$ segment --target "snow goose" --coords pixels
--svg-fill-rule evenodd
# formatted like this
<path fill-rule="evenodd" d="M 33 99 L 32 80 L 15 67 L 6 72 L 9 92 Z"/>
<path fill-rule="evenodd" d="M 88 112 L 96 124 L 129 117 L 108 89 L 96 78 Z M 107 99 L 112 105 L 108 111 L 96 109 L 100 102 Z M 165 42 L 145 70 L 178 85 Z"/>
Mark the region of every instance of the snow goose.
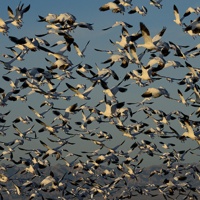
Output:
<path fill-rule="evenodd" d="M 9 39 L 13 42 L 18 45 L 22 45 L 31 50 L 32 51 L 36 51 L 37 50 L 37 46 L 35 46 L 30 38 L 26 37 L 21 38 L 19 39 L 13 36 L 9 36 Z"/>
<path fill-rule="evenodd" d="M 200 35 L 200 17 L 198 17 L 198 18 L 194 20 L 187 26 L 185 26 L 187 27 L 183 29 L 185 32 L 192 31 L 193 34 Z"/>
<path fill-rule="evenodd" d="M 182 23 L 180 19 L 179 11 L 176 5 L 174 5 L 173 8 L 173 10 L 175 18 L 173 21 L 177 24 L 180 25 L 182 25 Z"/>
<path fill-rule="evenodd" d="M 46 148 L 47 148 L 47 150 L 44 154 L 42 159 L 46 159 L 49 155 L 51 155 L 55 154 L 56 156 L 56 160 L 57 160 L 61 157 L 61 153 L 62 149 L 60 151 L 59 149 L 64 146 L 67 142 L 67 141 L 61 145 L 57 147 L 53 148 L 52 148 L 42 141 L 40 139 L 40 143 Z"/>
<path fill-rule="evenodd" d="M 199 14 L 198 9 L 190 7 L 189 6 L 180 20 L 181 21 L 183 21 L 184 18 L 188 16 L 192 13 L 198 14 L 198 12 Z"/>
<path fill-rule="evenodd" d="M 112 2 L 109 2 L 103 5 L 98 9 L 101 11 L 106 11 L 110 10 L 114 13 L 122 13 L 122 15 L 125 11 L 125 7 L 123 5 Z"/>
<path fill-rule="evenodd" d="M 193 104 L 198 103 L 196 104 L 200 104 L 200 97 L 199 86 L 195 84 L 193 89 L 194 91 L 191 95 L 194 93 L 195 95 L 195 99 L 191 98 L 189 98 L 189 101 L 193 103 Z"/>
<path fill-rule="evenodd" d="M 158 142 L 163 145 L 161 146 L 165 149 L 169 149 L 170 146 L 173 146 L 174 148 L 175 144 L 171 143 L 165 143 L 161 141 L 162 142 Z"/>
<path fill-rule="evenodd" d="M 79 71 L 83 73 L 88 73 L 90 69 L 91 70 L 93 67 L 92 66 L 88 64 L 84 64 L 84 65 L 79 64 L 76 70 L 77 71 Z"/>
<path fill-rule="evenodd" d="M 130 41 L 129 39 L 130 39 L 127 35 L 121 34 L 120 36 L 121 40 L 119 41 L 113 42 L 111 39 L 110 41 L 113 45 L 117 45 L 116 44 L 123 48 L 127 47 Z"/>
<path fill-rule="evenodd" d="M 147 65 L 146 67 L 142 65 L 140 69 L 134 70 L 132 71 L 135 76 L 141 80 L 143 80 L 151 82 L 155 80 L 161 79 L 160 78 L 152 77 L 156 75 L 157 75 L 156 70 L 154 72 L 154 68 L 150 67 L 150 65 Z"/>
<path fill-rule="evenodd" d="M 134 44 L 130 43 L 128 46 L 129 49 L 125 49 L 126 56 L 127 56 L 130 61 L 130 63 L 134 63 L 138 65 L 142 65 L 141 60 L 144 55 L 146 51 L 146 50 L 141 53 L 138 55 L 137 54 L 136 49 Z"/>
<path fill-rule="evenodd" d="M 33 133 L 35 131 L 32 130 L 35 125 L 33 125 L 26 130 L 22 132 L 20 131 L 18 127 L 13 124 L 13 128 L 17 131 L 17 133 L 13 133 L 16 135 L 26 140 L 31 141 L 31 139 L 37 139 L 37 138 L 36 134 L 35 137 L 30 137 L 26 135 Z"/>
<path fill-rule="evenodd" d="M 200 43 L 198 44 L 194 47 L 187 51 L 186 50 L 186 54 L 191 53 L 193 51 L 200 49 Z M 198 53 L 199 53 L 199 52 L 198 51 Z M 189 54 L 189 56 L 190 56 L 190 55 Z"/>
<path fill-rule="evenodd" d="M 20 92 L 20 90 L 13 90 L 7 93 L 4 92 L 4 89 L 0 88 L 0 92 L 2 96 L 0 98 L 0 106 L 5 106 L 9 105 L 6 103 L 8 100 L 13 101 L 17 101 L 17 99 L 14 95 L 13 97 L 12 94 L 16 94 Z"/>
<path fill-rule="evenodd" d="M 112 2 L 123 5 L 125 7 L 130 7 L 133 5 L 131 4 L 132 0 L 115 0 Z"/>
<path fill-rule="evenodd" d="M 82 121 L 78 121 L 74 123 L 78 125 L 79 125 L 82 130 L 87 130 L 87 125 L 92 123 L 93 121 L 97 121 L 99 120 L 95 117 L 90 115 L 93 113 L 90 113 L 86 118 L 86 116 L 83 110 L 81 111 L 82 113 L 82 117 L 83 123 Z"/>
<path fill-rule="evenodd" d="M 28 107 L 36 116 L 40 118 L 44 118 L 44 116 L 50 109 L 51 111 L 51 107 L 44 111 L 45 112 L 40 113 L 33 108 L 34 107 L 29 106 Z"/>
<path fill-rule="evenodd" d="M 46 123 L 38 119 L 35 119 L 36 121 L 37 122 L 43 126 L 43 128 L 42 128 L 37 132 L 42 132 L 46 130 L 50 132 L 50 134 L 56 134 L 54 133 L 58 131 L 52 126 L 47 125 Z"/>
<path fill-rule="evenodd" d="M 22 20 L 24 13 L 28 12 L 30 8 L 30 4 L 26 7 L 23 9 L 24 4 L 20 5 L 21 1 L 15 11 L 15 16 L 13 12 L 13 11 L 9 6 L 7 7 L 8 15 L 10 19 L 11 20 L 7 20 L 8 23 L 10 23 L 18 28 L 21 28 L 22 26 L 22 22 L 23 22 Z"/>
<path fill-rule="evenodd" d="M 159 43 L 159 46 L 164 44 L 163 43 L 162 41 L 161 43 L 161 39 L 165 32 L 167 28 L 164 26 L 161 31 L 152 38 L 152 42 L 156 45 L 158 46 Z"/>
<path fill-rule="evenodd" d="M 169 40 L 170 48 L 175 50 L 175 54 L 174 55 L 184 59 L 186 59 L 186 53 L 183 53 L 181 49 L 181 48 L 185 47 L 183 48 L 187 48 L 189 46 L 184 46 L 178 45 L 170 41 Z"/>
<path fill-rule="evenodd" d="M 115 71 L 110 69 L 111 68 L 104 68 L 100 69 L 97 67 L 98 72 L 96 73 L 91 70 L 90 69 L 90 73 L 94 76 L 88 79 L 92 81 L 92 82 L 95 81 L 99 81 L 103 79 L 104 79 L 105 82 L 105 78 L 106 79 L 111 76 L 116 80 L 119 80 L 119 78 Z"/>
<path fill-rule="evenodd" d="M 178 89 L 178 94 L 180 98 L 181 99 L 177 101 L 180 102 L 187 106 L 189 105 L 187 101 L 187 99 L 185 99 L 181 91 Z"/>
<path fill-rule="evenodd" d="M 120 66 L 124 68 L 128 67 L 129 61 L 128 57 L 123 55 L 115 54 L 112 55 L 105 61 L 101 63 L 104 64 L 110 63 L 109 67 L 111 67 L 114 63 L 119 62 L 121 62 L 121 65 Z"/>
<path fill-rule="evenodd" d="M 21 2 L 20 2 L 15 11 L 16 12 L 14 16 L 14 14 L 11 8 L 10 9 L 9 5 L 7 9 L 9 17 L 10 18 L 14 20 L 22 20 L 24 13 L 28 12 L 30 8 L 30 3 L 27 7 L 23 8 L 24 4 L 20 5 Z"/>
<path fill-rule="evenodd" d="M 77 55 L 81 57 L 85 57 L 84 53 L 90 41 L 88 41 L 85 46 L 83 50 L 81 51 L 79 48 L 78 44 L 74 42 L 72 43 L 76 51 Z"/>
<path fill-rule="evenodd" d="M 60 23 L 62 26 L 66 24 L 73 25 L 75 23 L 76 19 L 76 18 L 73 14 L 69 13 L 62 13 L 60 14 L 59 14 L 54 22 L 55 23 Z"/>
<path fill-rule="evenodd" d="M 102 29 L 104 31 L 115 27 L 118 26 L 126 27 L 130 28 L 134 27 L 132 25 L 127 23 L 123 21 L 116 21 L 112 26 Z"/>
<path fill-rule="evenodd" d="M 33 121 L 31 117 L 27 116 L 24 118 L 20 116 L 16 118 L 11 122 L 16 123 L 17 123 L 21 122 L 25 124 L 29 124 Z"/>
<path fill-rule="evenodd" d="M 117 116 L 117 109 L 119 109 L 123 107 L 125 103 L 125 102 L 116 103 L 112 104 L 110 100 L 107 100 L 106 95 L 105 94 L 104 99 L 105 107 L 106 105 L 105 111 L 99 111 L 99 115 L 102 115 L 106 118 L 112 118 Z"/>
<path fill-rule="evenodd" d="M 89 100 L 91 98 L 88 96 L 94 88 L 97 83 L 98 82 L 94 82 L 93 85 L 88 88 L 82 93 L 77 90 L 79 89 L 74 88 L 74 87 L 67 83 L 66 82 L 67 87 L 75 93 L 74 97 L 75 96 L 76 96 L 80 98 L 81 99 Z"/>
<path fill-rule="evenodd" d="M 17 60 L 17 59 L 22 53 L 21 51 L 19 54 L 14 57 L 9 61 L 5 62 L 5 61 L 0 60 L 0 64 L 1 62 L 5 67 L 5 69 L 10 70 L 15 66 L 10 65 L 16 60 Z"/>
<path fill-rule="evenodd" d="M 163 8 L 162 7 L 162 3 L 161 5 L 162 0 L 150 0 L 150 5 L 157 7 L 159 9 Z"/>
<path fill-rule="evenodd" d="M 148 88 L 141 96 L 145 98 L 151 97 L 156 98 L 157 98 L 163 95 L 164 96 L 168 98 L 169 98 L 169 94 L 167 90 L 165 88 L 161 87 L 157 88 Z"/>
<path fill-rule="evenodd" d="M 24 57 L 26 55 L 27 51 L 23 51 L 25 52 L 21 51 L 23 52 L 19 55 L 19 54 L 14 48 L 10 47 L 7 49 L 10 49 L 14 55 L 15 56 L 7 54 L 3 54 L 2 56 L 6 58 L 15 58 L 13 57 L 17 56 L 17 60 L 20 61 L 24 61 L 25 60 Z"/>
<path fill-rule="evenodd" d="M 149 50 L 157 50 L 158 48 L 158 47 L 154 45 L 156 44 L 154 44 L 150 35 L 150 33 L 146 26 L 141 22 L 140 23 L 140 29 L 142 33 L 142 36 L 144 40 L 144 44 L 137 44 L 137 47 L 143 47 Z"/>
<path fill-rule="evenodd" d="M 116 96 L 117 92 L 123 92 L 123 93 L 127 91 L 127 88 L 121 87 L 118 86 L 123 82 L 123 80 L 120 82 L 115 86 L 111 88 L 109 88 L 106 82 L 102 80 L 100 81 L 101 85 L 103 88 L 104 89 L 103 92 L 109 96 L 114 100 L 116 100 Z"/>
<path fill-rule="evenodd" d="M 166 60 L 164 59 L 162 54 L 161 54 L 157 56 L 155 54 L 151 54 L 151 56 L 149 62 L 147 63 L 147 67 L 148 66 L 152 67 L 153 65 L 158 64 L 160 67 L 161 70 L 164 66 L 166 62 Z"/>
<path fill-rule="evenodd" d="M 0 19 L 0 32 L 4 34 L 2 35 L 7 35 L 8 33 L 9 27 L 8 27 L 6 22 L 1 18 Z"/>
<path fill-rule="evenodd" d="M 138 6 L 135 6 L 135 7 L 131 9 L 128 13 L 131 14 L 137 13 L 143 16 L 145 16 L 146 15 L 148 10 L 147 9 L 145 6 L 142 6 L 141 10 Z"/>
<path fill-rule="evenodd" d="M 199 79 L 199 70 L 198 72 L 197 68 L 195 68 L 190 64 L 187 62 L 185 62 L 186 66 L 190 71 L 191 74 L 190 77 L 191 78 L 193 83 L 197 82 Z"/>
<path fill-rule="evenodd" d="M 19 87 L 19 85 L 18 87 L 19 82 L 24 82 L 27 78 L 26 77 L 18 78 L 14 81 L 10 78 L 6 76 L 2 76 L 2 77 L 5 81 L 10 82 L 10 85 L 12 88 L 14 90 Z"/>
<path fill-rule="evenodd" d="M 58 15 L 50 13 L 46 16 L 44 17 L 43 17 L 39 15 L 38 17 L 41 18 L 37 21 L 40 22 L 46 22 L 50 24 L 52 24 L 56 19 Z"/>
<path fill-rule="evenodd" d="M 74 27 L 74 28 L 78 27 L 82 28 L 86 28 L 90 30 L 94 30 L 92 25 L 94 25 L 92 23 L 82 22 L 74 22 L 72 26 L 70 26 L 70 28 Z"/>
<path fill-rule="evenodd" d="M 184 122 L 184 123 L 186 127 L 187 131 L 182 134 L 181 138 L 188 137 L 193 140 L 195 140 L 200 146 L 200 131 L 198 131 L 194 132 L 192 125 L 190 123 L 189 119 L 186 119 L 185 117 Z"/>

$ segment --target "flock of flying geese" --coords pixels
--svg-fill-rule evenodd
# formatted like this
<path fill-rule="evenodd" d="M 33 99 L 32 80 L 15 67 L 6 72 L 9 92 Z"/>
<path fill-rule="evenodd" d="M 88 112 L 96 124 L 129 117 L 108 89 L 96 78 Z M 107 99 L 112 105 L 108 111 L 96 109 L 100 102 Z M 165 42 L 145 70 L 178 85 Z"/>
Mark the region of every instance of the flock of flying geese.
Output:
<path fill-rule="evenodd" d="M 37 34 L 33 37 L 24 36 L 18 38 L 9 33 L 15 28 L 19 31 L 25 24 L 22 19 L 28 15 L 31 5 L 26 6 L 20 2 L 15 11 L 7 6 L 8 19 L 0 19 L 0 32 L 13 43 L 13 47 L 7 47 L 11 54 L 2 54 L 1 66 L 2 82 L 0 90 L 0 104 L 6 112 L 0 112 L 0 157 L 1 161 L 0 172 L 0 199 L 8 199 L 10 195 L 13 197 L 33 199 L 137 199 L 141 195 L 146 195 L 148 199 L 155 197 L 170 199 L 198 199 L 200 187 L 195 185 L 195 181 L 200 181 L 200 170 L 198 164 L 184 164 L 185 157 L 190 156 L 199 157 L 200 133 L 199 126 L 200 108 L 200 89 L 199 85 L 200 71 L 198 67 L 191 64 L 190 59 L 198 58 L 200 51 L 200 45 L 192 46 L 180 45 L 172 41 L 164 40 L 168 27 L 163 27 L 154 37 L 151 33 L 151 28 L 141 21 L 148 13 L 147 7 L 134 6 L 131 0 L 116 0 L 100 6 L 96 11 L 118 13 L 113 15 L 137 14 L 141 15 L 138 32 L 130 33 L 133 27 L 130 23 L 118 21 L 100 31 L 107 31 L 120 25 L 120 41 L 113 41 L 112 37 L 108 43 L 113 48 L 104 50 L 94 47 L 94 53 L 109 55 L 97 66 L 90 63 L 84 63 L 84 59 L 87 55 L 87 48 L 91 48 L 89 40 L 82 49 L 73 34 L 78 29 L 85 29 L 91 32 L 94 28 L 93 23 L 79 22 L 72 13 L 50 14 L 44 16 L 38 15 L 37 23 L 44 23 L 46 27 L 46 33 Z M 200 7 L 189 7 L 182 15 L 175 4 L 171 13 L 178 28 L 185 33 L 185 37 L 193 37 L 196 42 L 200 33 Z M 25 62 L 28 55 L 40 52 L 45 54 L 44 66 L 31 68 L 21 67 L 15 63 Z M 146 182 L 140 185 L 145 168 L 143 162 L 155 158 L 160 159 L 163 169 L 151 171 Z M 17 118 L 13 118 L 16 110 L 10 110 L 9 106 L 18 102 L 23 102 L 23 107 L 30 111 L 29 114 L 21 112 Z M 74 51 L 83 61 L 76 65 L 69 57 L 68 53 Z M 176 105 L 180 105 L 185 109 L 171 111 L 163 106 L 166 102 Z M 150 0 L 149 5 L 159 9 L 163 9 L 162 0 Z M 57 163 L 61 164 L 65 171 L 60 178 L 54 168 Z M 140 97 L 141 101 L 137 102 L 125 95 L 130 91 Z M 55 44 L 51 44 L 45 39 L 49 34 L 59 39 Z M 178 71 L 178 78 L 162 75 L 170 70 Z M 37 102 L 30 104 L 29 99 L 35 96 L 40 96 Z M 177 150 L 176 143 L 185 144 L 185 149 Z M 151 181 L 156 176 L 161 180 L 161 184 Z M 172 90 L 177 94 L 177 98 L 170 95 Z M 192 109 L 192 113 L 186 113 L 188 107 Z M 166 83 L 166 87 L 158 85 Z M 189 141 L 194 147 L 188 146 Z M 124 138 L 120 143 L 118 138 Z M 13 139 L 8 141 L 11 134 Z M 186 21 L 191 17 L 190 22 Z"/>

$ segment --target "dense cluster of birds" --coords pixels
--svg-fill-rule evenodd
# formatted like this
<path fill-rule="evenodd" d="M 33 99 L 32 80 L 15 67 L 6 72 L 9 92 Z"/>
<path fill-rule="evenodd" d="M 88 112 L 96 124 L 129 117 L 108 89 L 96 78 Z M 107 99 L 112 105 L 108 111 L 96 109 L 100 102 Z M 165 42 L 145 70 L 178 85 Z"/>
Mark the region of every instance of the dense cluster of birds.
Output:
<path fill-rule="evenodd" d="M 2 77 L 0 91 L 0 104 L 2 108 L 0 115 L 0 157 L 1 161 L 0 172 L 0 199 L 7 199 L 8 196 L 31 199 L 130 199 L 145 195 L 149 198 L 158 197 L 168 199 L 198 199 L 200 187 L 195 185 L 195 181 L 200 181 L 200 171 L 198 163 L 184 163 L 186 156 L 199 157 L 200 133 L 199 126 L 200 108 L 200 89 L 199 84 L 200 70 L 197 66 L 193 66 L 190 61 L 200 55 L 200 45 L 192 46 L 178 44 L 174 41 L 166 41 L 167 27 L 163 27 L 155 36 L 151 34 L 151 27 L 142 22 L 142 18 L 149 14 L 146 6 L 139 7 L 133 5 L 132 0 L 117 0 L 107 3 L 96 9 L 100 12 L 113 12 L 113 15 L 137 14 L 141 15 L 138 32 L 130 33 L 134 25 L 123 21 L 117 21 L 109 27 L 101 29 L 103 33 L 120 25 L 120 41 L 116 41 L 112 37 L 109 42 L 111 49 L 92 48 L 94 53 L 109 55 L 101 63 L 93 64 L 84 62 L 91 41 L 87 41 L 84 47 L 79 46 L 76 38 L 72 35 L 79 29 L 93 31 L 95 24 L 84 22 L 79 22 L 73 14 L 69 13 L 54 14 L 50 13 L 45 16 L 38 15 L 37 23 L 45 24 L 46 32 L 38 34 L 33 37 L 26 36 L 18 37 L 12 35 L 10 29 L 15 28 L 19 31 L 25 25 L 23 20 L 32 6 L 19 3 L 14 12 L 8 5 L 8 20 L 0 19 L 0 31 L 3 37 L 7 37 L 14 46 L 7 48 L 11 54 L 2 54 L 3 58 L 0 60 Z M 190 7 L 181 14 L 175 4 L 170 12 L 174 18 L 174 22 L 187 37 L 193 37 L 196 42 L 200 34 L 200 7 Z M 26 67 L 16 66 L 16 62 L 26 62 L 26 57 L 40 51 L 45 54 L 44 67 Z M 150 160 L 155 158 L 161 161 L 161 169 L 152 171 L 148 174 L 146 182 L 141 181 L 145 171 L 144 160 Z M 150 0 L 149 5 L 154 6 L 155 11 L 163 8 L 162 0 Z M 24 111 L 15 116 L 17 112 L 9 106 L 22 102 Z M 77 64 L 68 54 L 74 50 L 82 62 Z M 60 176 L 54 168 L 58 162 L 66 172 Z M 58 40 L 52 45 L 46 38 L 51 34 Z M 128 96 L 129 91 L 140 99 L 138 102 Z M 174 70 L 174 77 L 166 75 L 169 70 Z M 184 144 L 185 149 L 178 150 L 176 146 Z M 159 178 L 160 184 L 152 181 L 155 176 Z M 174 106 L 172 111 L 167 107 L 168 103 Z M 194 146 L 187 147 L 190 141 Z M 175 109 L 180 106 L 185 109 Z M 36 98 L 34 102 L 29 100 Z M 190 18 L 190 22 L 185 21 Z"/>

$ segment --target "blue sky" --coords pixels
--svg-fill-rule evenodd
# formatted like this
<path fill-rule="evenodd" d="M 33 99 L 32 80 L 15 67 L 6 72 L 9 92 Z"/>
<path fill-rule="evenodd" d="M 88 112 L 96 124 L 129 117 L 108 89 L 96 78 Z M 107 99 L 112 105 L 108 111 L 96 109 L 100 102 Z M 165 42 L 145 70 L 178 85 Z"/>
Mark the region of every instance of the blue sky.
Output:
<path fill-rule="evenodd" d="M 131 15 L 126 11 L 124 15 L 120 14 L 115 14 L 110 11 L 100 12 L 98 8 L 109 1 L 104 0 L 100 1 L 91 0 L 83 1 L 78 0 L 68 1 L 59 0 L 57 1 L 42 1 L 36 0 L 32 1 L 28 0 L 22 2 L 26 6 L 31 3 L 30 10 L 24 16 L 22 29 L 17 29 L 11 25 L 9 36 L 14 36 L 20 38 L 25 36 L 29 37 L 33 37 L 37 34 L 42 34 L 46 32 L 45 22 L 37 22 L 39 18 L 38 15 L 45 17 L 48 13 L 58 14 L 68 12 L 76 16 L 78 22 L 83 22 L 92 23 L 94 30 L 77 29 L 71 33 L 81 49 L 89 40 L 90 42 L 85 52 L 86 58 L 81 58 L 76 55 L 75 51 L 67 52 L 67 54 L 74 64 L 82 63 L 91 65 L 95 67 L 96 63 L 101 68 L 106 66 L 100 63 L 104 61 L 110 56 L 107 54 L 94 51 L 94 48 L 109 50 L 113 50 L 116 48 L 109 42 L 109 38 L 114 41 L 120 40 L 119 36 L 121 32 L 121 28 L 117 27 L 103 32 L 102 29 L 110 26 L 117 21 L 124 21 L 132 25 L 134 28 L 128 29 L 129 33 L 135 33 L 139 31 L 139 23 L 142 22 L 147 26 L 152 36 L 156 34 L 165 26 L 168 28 L 162 39 L 167 42 L 171 41 L 180 45 L 189 45 L 191 48 L 198 44 L 199 38 L 194 39 L 190 36 L 183 32 L 181 27 L 174 23 L 173 4 L 177 6 L 181 16 L 189 6 L 194 7 L 199 6 L 196 0 L 168 1 L 162 1 L 163 7 L 161 10 L 149 5 L 149 1 L 144 0 L 132 1 L 133 5 L 141 7 L 143 5 L 148 9 L 148 13 L 145 17 L 136 13 Z M 31 105 L 39 109 L 39 106 L 44 99 L 37 94 L 29 97 L 26 103 L 16 102 L 18 103 L 10 103 L 8 107 L 2 108 L 2 112 L 10 110 L 14 111 L 10 117 L 13 119 L 20 114 L 26 115 L 31 112 L 26 106 Z M 30 53 L 27 54 L 24 62 L 15 61 L 14 65 L 29 68 L 38 67 L 45 68 L 48 64 L 44 58 L 52 59 L 46 53 L 40 52 Z M 119 101 L 133 102 L 142 101 L 141 94 L 148 88 L 140 88 L 133 84 L 129 87 L 128 92 L 124 95 L 118 96 Z M 162 109 L 166 111 L 172 111 L 178 109 L 190 113 L 195 109 L 186 107 L 175 102 L 174 104 L 164 100 L 156 99 L 152 106 L 156 109 Z M 7 10 L 8 5 L 14 10 L 20 1 L 8 0 L 1 3 L 1 13 L 0 17 L 4 20 L 8 19 Z M 177 91 L 178 87 L 166 81 L 159 81 L 151 84 L 152 87 L 156 87 L 163 86 L 168 88 L 171 96 L 178 99 Z M 124 139 L 121 135 L 112 125 L 108 124 L 106 130 L 112 132 L 114 139 L 106 144 L 112 146 L 114 146 Z M 6 53 L 11 53 L 5 47 L 14 45 L 7 37 L 0 34 L 0 55 Z M 185 75 L 189 71 L 186 69 L 172 69 L 160 73 L 163 75 L 170 76 L 179 78 Z M 88 104 L 93 106 L 105 96 L 98 89 L 92 93 L 92 100 Z M 120 78 L 122 80 L 127 71 L 131 71 L 134 67 L 130 66 L 126 71 L 115 64 L 112 68 L 116 71 Z M 58 106 L 65 108 L 74 102 L 78 102 L 78 104 L 85 103 L 75 98 L 72 102 L 61 101 L 55 102 Z M 177 142 L 177 149 L 184 149 L 186 144 L 196 146 L 196 143 L 188 139 L 186 143 Z M 49 35 L 44 37 L 51 45 L 61 38 L 57 36 Z M 83 147 L 81 141 L 76 140 L 78 145 L 71 147 L 72 151 L 79 152 Z M 198 68 L 198 57 L 194 59 L 190 58 L 186 61 Z M 78 83 L 85 80 L 88 87 L 91 83 L 77 75 L 78 79 L 72 81 L 70 84 Z M 191 20 L 197 17 L 194 13 L 184 20 L 188 25 Z M 185 61 L 170 54 L 169 59 L 176 59 L 184 64 Z M 41 139 L 46 141 L 47 133 L 37 134 Z M 13 139 L 10 133 L 5 138 L 1 138 L 4 142 Z M 184 131 L 175 122 L 174 126 L 180 133 Z M 147 64 L 150 54 L 145 55 L 143 63 Z M 147 120 L 143 116 L 137 115 L 137 120 Z M 86 149 L 94 149 L 97 147 L 84 145 Z M 34 140 L 32 144 L 28 143 L 24 146 L 36 146 Z M 1 80 L 3 88 L 10 88 Z M 127 147 L 131 145 L 134 141 L 128 141 L 127 139 Z M 115 85 L 117 81 L 110 81 L 110 86 Z M 50 117 L 44 120 L 52 121 L 52 114 Z M 7 76 L 18 77 L 16 73 Z M 142 52 L 145 49 L 137 49 L 138 53 Z M 66 89 L 66 85 L 62 83 L 61 87 Z M 1 69 L 1 73 L 4 74 L 5 70 Z M 6 60 L 2 56 L 0 60 Z M 182 85 L 179 89 L 184 90 Z M 194 161 L 191 158 L 187 161 Z M 142 37 L 139 42 L 143 42 Z M 59 51 L 59 47 L 54 49 Z M 17 125 L 23 129 L 23 126 Z M 173 142 L 173 139 L 168 140 Z M 148 156 L 147 161 L 148 164 Z"/>

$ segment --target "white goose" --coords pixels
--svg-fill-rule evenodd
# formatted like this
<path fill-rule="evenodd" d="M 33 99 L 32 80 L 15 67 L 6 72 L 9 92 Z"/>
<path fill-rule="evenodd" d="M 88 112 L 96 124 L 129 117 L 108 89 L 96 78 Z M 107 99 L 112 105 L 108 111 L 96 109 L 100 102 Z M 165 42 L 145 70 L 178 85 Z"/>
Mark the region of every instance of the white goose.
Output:
<path fill-rule="evenodd" d="M 117 109 L 119 109 L 123 107 L 125 102 L 115 103 L 113 105 L 109 99 L 108 101 L 105 94 L 104 99 L 105 105 L 106 107 L 104 112 L 100 111 L 99 110 L 99 114 L 104 116 L 106 118 L 112 118 L 116 116 L 117 116 Z"/>
<path fill-rule="evenodd" d="M 161 5 L 162 0 L 150 0 L 150 5 L 157 7 L 159 9 L 163 8 L 162 7 L 162 3 Z"/>
<path fill-rule="evenodd" d="M 182 25 L 182 22 L 181 22 L 178 8 L 177 8 L 175 4 L 173 7 L 173 10 L 175 18 L 173 21 L 177 24 L 180 25 Z"/>
<path fill-rule="evenodd" d="M 157 98 L 163 95 L 164 96 L 168 98 L 169 98 L 169 94 L 167 90 L 165 88 L 161 87 L 157 88 L 148 88 L 141 96 L 145 98 L 151 97 L 156 98 Z"/>
<path fill-rule="evenodd" d="M 66 82 L 67 87 L 75 93 L 74 97 L 75 96 L 76 96 L 81 99 L 89 100 L 91 98 L 88 96 L 94 88 L 97 82 L 97 81 L 93 83 L 93 85 L 88 88 L 82 93 L 77 90 L 79 89 L 74 88 L 74 87 L 67 83 Z"/>
<path fill-rule="evenodd" d="M 0 19 L 0 32 L 4 34 L 2 35 L 7 35 L 8 33 L 9 27 L 8 27 L 6 22 L 1 18 Z"/>
<path fill-rule="evenodd" d="M 111 88 L 109 88 L 106 82 L 102 80 L 100 81 L 101 85 L 103 88 L 104 89 L 103 92 L 109 96 L 114 100 L 116 100 L 116 96 L 117 92 L 126 92 L 127 90 L 127 88 L 122 87 L 118 86 L 123 82 L 123 80 L 120 82 L 115 86 Z"/>
<path fill-rule="evenodd" d="M 149 50 L 156 50 L 158 49 L 156 45 L 154 44 L 150 35 L 150 33 L 146 26 L 141 22 L 140 23 L 140 29 L 142 33 L 142 36 L 144 40 L 144 44 L 137 44 L 137 47 L 143 47 Z"/>
<path fill-rule="evenodd" d="M 102 29 L 104 31 L 115 27 L 118 26 L 126 27 L 130 28 L 134 27 L 132 25 L 127 23 L 123 21 L 116 21 L 112 26 Z"/>
<path fill-rule="evenodd" d="M 184 28 L 185 33 L 186 32 L 190 31 L 195 35 L 200 35 L 200 17 L 196 18 L 198 19 L 193 20 L 190 24 L 191 25 L 186 26 L 186 28 Z"/>
<path fill-rule="evenodd" d="M 188 137 L 193 140 L 195 140 L 200 146 L 200 131 L 196 131 L 195 133 L 190 123 L 189 119 L 184 119 L 184 123 L 186 127 L 187 131 L 182 134 L 181 138 Z"/>
<path fill-rule="evenodd" d="M 105 11 L 110 10 L 114 13 L 122 13 L 122 15 L 125 11 L 125 7 L 123 5 L 115 3 L 116 2 L 109 2 L 103 5 L 98 9 L 101 11 Z"/>
<path fill-rule="evenodd" d="M 137 13 L 143 16 L 145 16 L 146 15 L 148 10 L 147 9 L 145 6 L 142 6 L 142 8 L 140 8 L 137 6 L 135 6 L 135 7 L 131 9 L 128 13 L 131 14 Z"/>

